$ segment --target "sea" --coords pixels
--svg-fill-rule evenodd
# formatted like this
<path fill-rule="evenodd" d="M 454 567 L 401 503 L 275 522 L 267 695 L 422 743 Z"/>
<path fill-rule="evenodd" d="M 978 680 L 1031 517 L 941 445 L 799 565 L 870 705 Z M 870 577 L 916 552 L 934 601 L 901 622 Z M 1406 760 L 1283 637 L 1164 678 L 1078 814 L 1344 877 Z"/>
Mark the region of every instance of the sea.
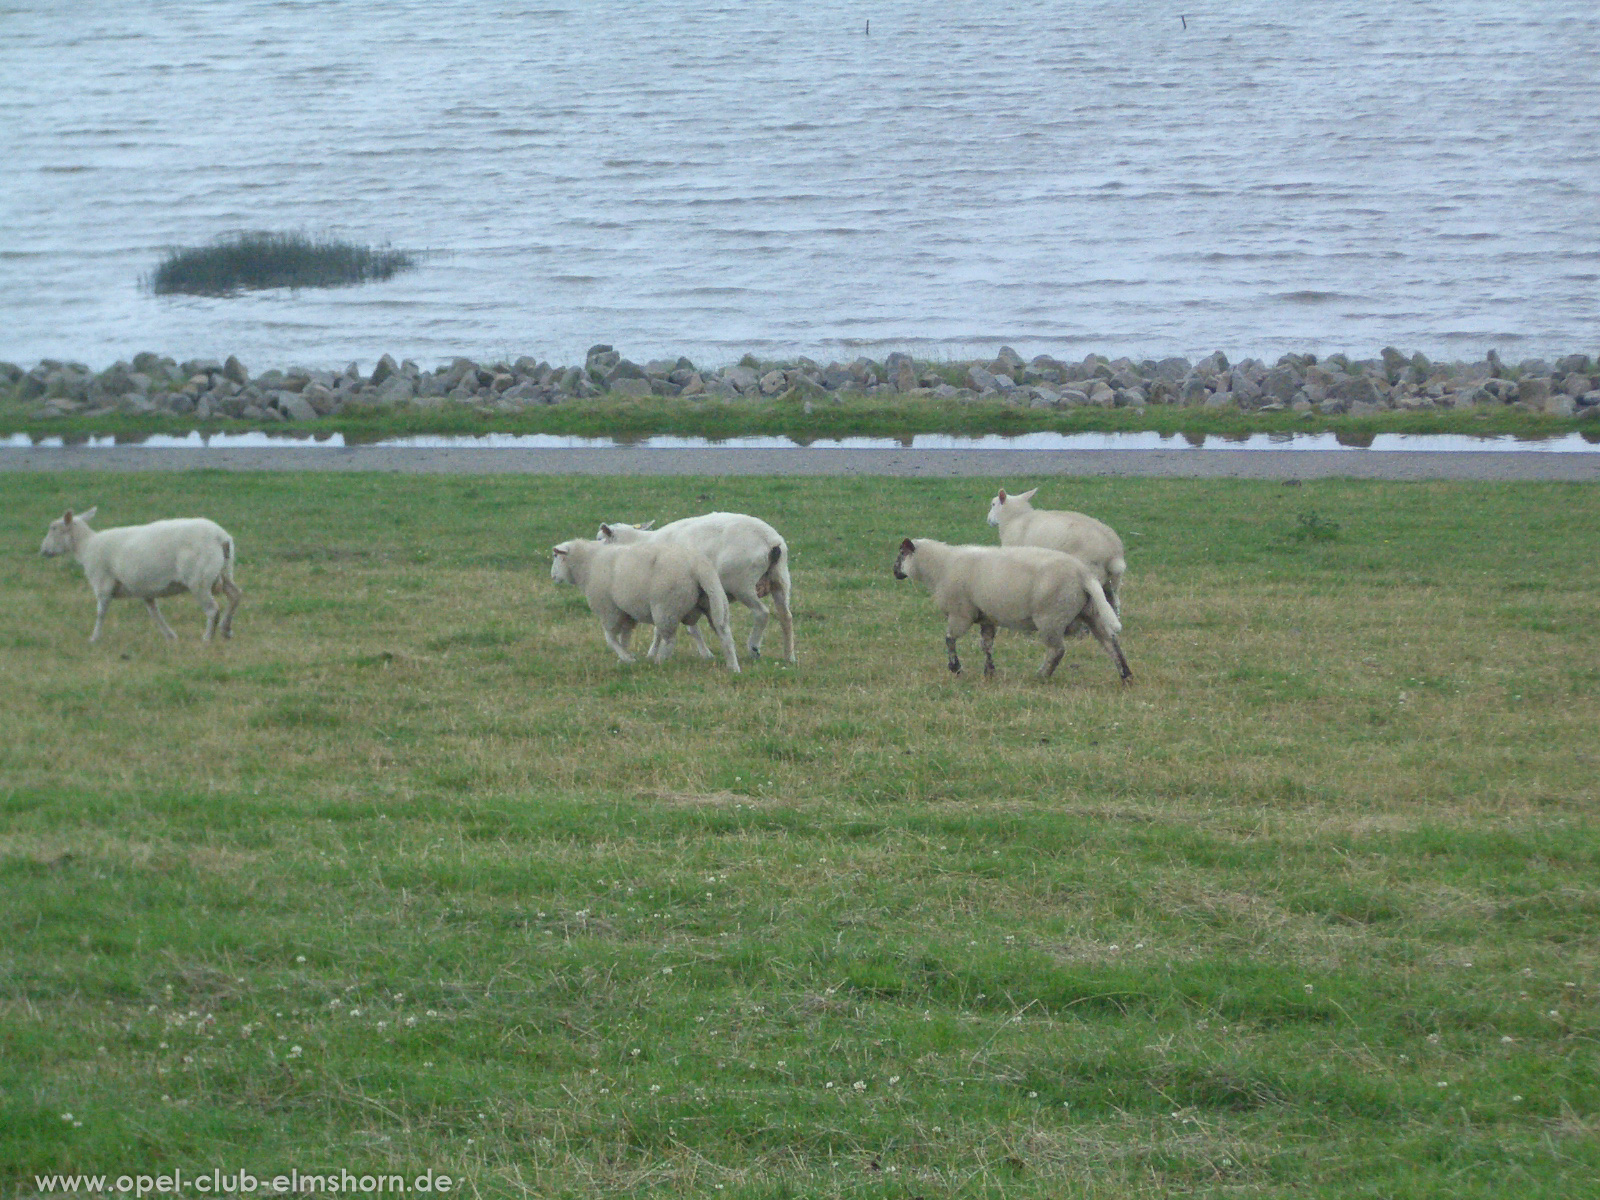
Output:
<path fill-rule="evenodd" d="M 1386 344 L 1442 360 L 1600 353 L 1600 10 L 1594 0 L 1173 0 L 1169 4 L 1016 0 L 163 0 L 0 0 L 0 358 L 27 366 L 49 356 L 102 368 L 145 349 L 181 358 L 238 355 L 248 367 L 369 365 L 385 352 L 429 367 L 457 356 L 575 362 L 602 341 L 640 362 L 683 354 L 712 367 L 741 357 L 847 359 L 901 349 L 931 360 L 986 356 L 1004 343 L 1024 354 L 1273 357 L 1292 350 L 1370 356 Z M 148 278 L 168 251 L 244 230 L 299 232 L 414 252 L 418 266 L 385 282 L 331 290 L 277 290 L 218 297 L 155 296 Z"/>

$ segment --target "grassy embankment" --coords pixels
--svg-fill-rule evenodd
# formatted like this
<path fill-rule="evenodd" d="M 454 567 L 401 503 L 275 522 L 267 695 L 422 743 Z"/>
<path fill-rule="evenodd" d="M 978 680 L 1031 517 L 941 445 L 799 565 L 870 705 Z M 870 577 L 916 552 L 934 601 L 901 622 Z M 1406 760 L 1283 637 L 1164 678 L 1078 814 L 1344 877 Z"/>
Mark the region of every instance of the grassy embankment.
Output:
<path fill-rule="evenodd" d="M 1513 406 L 1423 411 L 1393 411 L 1359 417 L 1164 406 L 1130 409 L 1036 410 L 989 401 L 961 403 L 920 399 L 886 400 L 880 396 L 840 395 L 838 403 L 816 403 L 808 414 L 802 404 L 777 400 L 748 401 L 606 398 L 567 402 L 506 415 L 454 404 L 425 410 L 362 410 L 302 423 L 228 419 L 203 422 L 171 414 L 41 418 L 33 414 L 37 405 L 0 398 L 0 434 L 27 433 L 36 437 L 141 436 L 158 433 L 266 431 L 310 435 L 340 433 L 351 442 L 419 434 L 539 433 L 626 439 L 662 435 L 720 438 L 760 435 L 789 437 L 801 442 L 852 436 L 908 437 L 925 432 L 961 435 L 1143 431 L 1186 435 L 1333 432 L 1352 445 L 1365 445 L 1378 433 L 1451 433 L 1542 438 L 1577 432 L 1600 441 L 1600 424 L 1527 412 Z"/>
<path fill-rule="evenodd" d="M 448 1170 L 478 1195 L 1007 1196 L 1214 1194 L 1576 1197 L 1600 1173 L 1596 623 L 1598 492 L 1581 486 L 1100 480 L 1048 483 L 1040 500 L 1090 509 L 1123 529 L 1130 547 L 1126 645 L 1137 683 L 1124 691 L 1098 648 L 1077 642 L 1053 682 L 1033 679 L 1037 643 L 1002 633 L 996 681 L 945 672 L 939 620 L 925 595 L 888 577 L 894 543 L 909 533 L 982 541 L 989 486 L 979 482 L 195 476 L 1 476 L 0 635 L 0 1168 L 29 1192 L 35 1170 Z M 548 582 L 547 547 L 606 518 L 672 517 L 713 507 L 761 511 L 792 537 L 801 664 L 750 663 L 737 679 L 681 650 L 664 668 L 618 665 L 576 592 Z M 48 518 L 67 504 L 100 504 L 105 524 L 204 511 L 238 537 L 246 599 L 232 644 L 203 648 L 189 598 L 164 602 L 184 641 L 164 645 L 137 604 L 119 600 L 99 648 L 86 645 L 93 605 L 77 570 L 31 556 Z"/>

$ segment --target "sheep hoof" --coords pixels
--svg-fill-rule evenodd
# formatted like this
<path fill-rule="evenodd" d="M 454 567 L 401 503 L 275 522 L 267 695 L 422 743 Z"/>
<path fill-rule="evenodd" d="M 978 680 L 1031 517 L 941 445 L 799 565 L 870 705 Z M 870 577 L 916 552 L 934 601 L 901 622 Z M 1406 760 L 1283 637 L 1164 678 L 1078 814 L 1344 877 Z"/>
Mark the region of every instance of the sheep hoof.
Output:
<path fill-rule="evenodd" d="M 948 668 L 952 674 L 960 675 L 962 669 L 960 664 L 957 662 L 952 662 L 948 664 Z"/>

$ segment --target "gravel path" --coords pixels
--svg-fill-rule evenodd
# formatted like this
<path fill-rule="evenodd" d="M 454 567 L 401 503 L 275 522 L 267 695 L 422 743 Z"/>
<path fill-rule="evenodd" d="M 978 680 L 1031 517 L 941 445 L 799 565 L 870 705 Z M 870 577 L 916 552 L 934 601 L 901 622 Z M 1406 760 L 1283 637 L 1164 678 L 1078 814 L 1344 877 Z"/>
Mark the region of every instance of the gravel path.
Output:
<path fill-rule="evenodd" d="M 788 448 L 713 448 L 679 449 L 620 447 L 571 449 L 427 448 L 394 447 L 190 449 L 129 447 L 0 448 L 0 471 L 173 471 L 203 469 L 246 471 L 381 471 L 434 474 L 757 475 L 837 475 L 1030 477 L 1060 475 L 1254 478 L 1258 479 L 1325 478 L 1600 481 L 1600 453 L 1507 452 L 1202 450 L 1075 450 L 1071 451 Z"/>

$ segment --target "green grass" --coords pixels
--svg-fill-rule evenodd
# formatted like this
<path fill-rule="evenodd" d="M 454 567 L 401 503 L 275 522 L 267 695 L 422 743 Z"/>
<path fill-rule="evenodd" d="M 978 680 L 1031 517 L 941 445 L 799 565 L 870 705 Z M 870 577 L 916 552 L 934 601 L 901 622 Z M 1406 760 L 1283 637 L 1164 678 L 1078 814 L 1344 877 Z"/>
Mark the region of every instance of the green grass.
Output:
<path fill-rule="evenodd" d="M 1137 679 L 1125 690 L 1097 646 L 1075 642 L 1054 681 L 1036 681 L 1037 642 L 1002 632 L 995 681 L 945 671 L 941 621 L 924 593 L 889 578 L 895 544 L 907 534 L 980 541 L 995 481 L 459 478 L 200 474 L 0 476 L 0 598 L 0 1170 L 27 1195 L 36 1172 L 235 1169 L 455 1174 L 475 1196 L 1583 1196 L 1600 1169 L 1596 667 L 1599 493 L 1585 486 L 1086 479 L 1046 482 L 1039 502 L 1094 511 L 1129 544 L 1125 647 Z M 751 661 L 737 678 L 681 649 L 665 667 L 618 665 L 577 593 L 548 581 L 548 547 L 608 519 L 667 519 L 714 507 L 761 512 L 791 538 L 800 666 Z M 188 598 L 163 602 L 183 641 L 167 646 L 136 603 L 117 602 L 101 646 L 87 646 L 93 606 L 78 569 L 31 555 L 50 516 L 98 503 L 107 525 L 182 512 L 212 515 L 237 537 L 244 598 L 233 643 L 204 648 Z"/>
<path fill-rule="evenodd" d="M 345 286 L 389 278 L 415 264 L 413 258 L 405 252 L 389 249 L 378 250 L 327 237 L 315 238 L 302 233 L 249 232 L 224 236 L 203 247 L 173 249 L 150 276 L 150 286 L 156 294 L 228 295 L 239 290 Z"/>
<path fill-rule="evenodd" d="M 0 396 L 0 433 L 84 439 L 93 434 L 133 438 L 154 433 L 183 434 L 192 429 L 215 432 L 265 428 L 273 432 L 340 433 L 352 444 L 415 434 L 543 433 L 634 440 L 656 435 L 702 436 L 715 439 L 762 435 L 789 437 L 800 443 L 850 436 L 910 437 L 923 432 L 962 435 L 1149 431 L 1187 436 L 1333 432 L 1343 444 L 1367 447 L 1378 433 L 1444 433 L 1541 438 L 1580 432 L 1591 441 L 1600 441 L 1600 427 L 1592 420 L 1563 419 L 1510 407 L 1423 411 L 1394 411 L 1360 417 L 1162 406 L 1134 409 L 1033 410 L 993 401 L 958 402 L 843 394 L 837 404 L 815 404 L 808 414 L 801 405 L 773 400 L 719 400 L 605 397 L 534 407 L 510 415 L 454 405 L 424 410 L 383 410 L 359 407 L 312 422 L 259 424 L 243 420 L 219 419 L 205 422 L 173 414 L 38 417 L 34 405 Z"/>

